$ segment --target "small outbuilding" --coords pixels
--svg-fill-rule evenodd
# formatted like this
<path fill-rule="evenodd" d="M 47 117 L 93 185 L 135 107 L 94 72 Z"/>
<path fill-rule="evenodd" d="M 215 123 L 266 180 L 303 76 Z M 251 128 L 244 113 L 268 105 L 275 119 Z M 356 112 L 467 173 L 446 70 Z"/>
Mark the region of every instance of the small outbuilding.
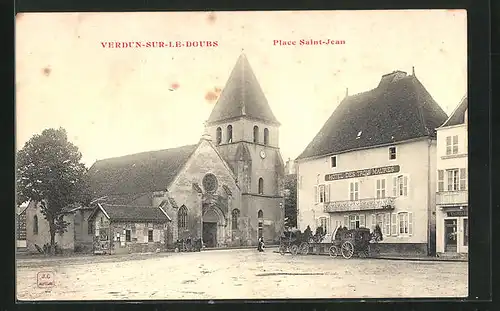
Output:
<path fill-rule="evenodd" d="M 93 249 L 95 254 L 109 254 L 132 253 L 163 251 L 167 249 L 172 233 L 170 227 L 171 217 L 160 207 L 137 206 L 102 204 L 97 204 L 93 212 L 89 217 L 88 222 L 94 234 L 94 240 Z"/>

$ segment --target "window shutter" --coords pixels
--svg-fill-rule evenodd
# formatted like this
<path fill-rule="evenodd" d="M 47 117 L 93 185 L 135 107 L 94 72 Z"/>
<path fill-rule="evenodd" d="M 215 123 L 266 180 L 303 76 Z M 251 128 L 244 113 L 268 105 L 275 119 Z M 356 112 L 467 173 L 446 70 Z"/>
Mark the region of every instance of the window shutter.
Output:
<path fill-rule="evenodd" d="M 459 180 L 460 180 L 459 185 L 459 189 L 462 190 L 466 190 L 467 175 L 465 167 L 460 169 L 460 173 Z"/>
<path fill-rule="evenodd" d="M 406 196 L 408 195 L 408 178 L 409 177 L 405 176 L 403 178 L 404 185 L 403 183 L 403 195 Z"/>
<path fill-rule="evenodd" d="M 366 227 L 365 219 L 365 215 L 360 215 L 359 217 L 360 223 L 360 227 Z"/>
<path fill-rule="evenodd" d="M 318 203 L 319 199 L 318 201 L 318 187 L 316 186 L 314 186 L 314 202 L 317 203 Z"/>
<path fill-rule="evenodd" d="M 344 226 L 348 228 L 349 228 L 349 216 L 345 215 L 347 216 L 344 216 Z"/>
<path fill-rule="evenodd" d="M 397 177 L 393 177 L 393 197 L 397 197 Z"/>
<path fill-rule="evenodd" d="M 325 185 L 325 203 L 328 202 L 330 202 L 330 184 L 326 184 L 328 185 Z"/>
<path fill-rule="evenodd" d="M 385 215 L 384 213 L 384 230 L 385 230 L 384 234 L 388 236 L 390 236 L 391 232 L 390 233 L 391 219 L 391 215 L 390 213 L 386 213 Z"/>
<path fill-rule="evenodd" d="M 408 232 L 411 237 L 413 233 L 413 217 L 412 212 L 409 212 L 408 215 Z"/>
<path fill-rule="evenodd" d="M 375 228 L 376 224 L 376 215 L 374 214 L 372 214 L 371 217 L 372 218 L 371 225 L 372 228 Z"/>
<path fill-rule="evenodd" d="M 391 233 L 393 236 L 397 236 L 398 235 L 397 224 L 397 214 L 393 213 L 391 215 Z"/>
<path fill-rule="evenodd" d="M 438 192 L 443 192 L 444 190 L 444 171 L 442 170 L 438 170 Z"/>

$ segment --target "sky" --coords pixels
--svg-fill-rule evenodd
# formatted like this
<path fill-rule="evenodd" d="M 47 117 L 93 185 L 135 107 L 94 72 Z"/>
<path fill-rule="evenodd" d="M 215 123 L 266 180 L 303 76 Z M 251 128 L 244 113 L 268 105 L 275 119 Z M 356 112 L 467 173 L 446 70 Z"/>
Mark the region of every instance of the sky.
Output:
<path fill-rule="evenodd" d="M 245 53 L 275 115 L 280 122 L 280 149 L 284 160 L 296 158 L 314 137 L 348 91 L 350 95 L 376 88 L 382 75 L 399 69 L 411 74 L 413 66 L 417 77 L 447 114 L 451 114 L 467 91 L 467 31 L 465 10 L 423 10 L 419 11 L 347 11 L 219 12 L 45 13 L 23 13 L 16 16 L 16 146 L 19 150 L 35 134 L 39 134 L 46 128 L 66 128 L 69 140 L 83 153 L 82 161 L 89 167 L 97 160 L 129 154 L 197 143 L 203 134 L 204 124 L 216 102 L 216 96 L 223 87 L 240 54 Z M 178 41 L 218 41 L 217 47 L 143 48 L 103 48 L 103 42 Z M 273 46 L 274 40 L 297 41 L 302 40 L 345 40 L 343 45 L 299 46 Z"/>

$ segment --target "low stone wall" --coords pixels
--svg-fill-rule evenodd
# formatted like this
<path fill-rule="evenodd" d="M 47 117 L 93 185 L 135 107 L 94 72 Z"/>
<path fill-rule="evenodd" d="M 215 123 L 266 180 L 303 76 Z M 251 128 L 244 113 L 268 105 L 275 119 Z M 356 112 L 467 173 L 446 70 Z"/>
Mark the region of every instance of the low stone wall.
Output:
<path fill-rule="evenodd" d="M 159 242 L 140 243 L 132 242 L 126 242 L 124 246 L 118 245 L 116 243 L 112 250 L 111 254 L 115 254 L 138 253 L 144 253 L 155 252 L 159 249 L 161 253 L 162 252 L 167 250 L 166 244 Z"/>

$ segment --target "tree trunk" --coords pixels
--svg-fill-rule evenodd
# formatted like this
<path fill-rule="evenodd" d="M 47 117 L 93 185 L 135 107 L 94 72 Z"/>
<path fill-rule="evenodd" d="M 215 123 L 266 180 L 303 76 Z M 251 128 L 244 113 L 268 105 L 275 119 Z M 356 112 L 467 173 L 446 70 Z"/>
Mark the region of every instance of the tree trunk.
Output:
<path fill-rule="evenodd" d="M 55 254 L 55 235 L 56 233 L 54 219 L 50 219 L 52 220 L 49 220 L 49 224 L 50 242 L 50 254 L 53 255 Z"/>

